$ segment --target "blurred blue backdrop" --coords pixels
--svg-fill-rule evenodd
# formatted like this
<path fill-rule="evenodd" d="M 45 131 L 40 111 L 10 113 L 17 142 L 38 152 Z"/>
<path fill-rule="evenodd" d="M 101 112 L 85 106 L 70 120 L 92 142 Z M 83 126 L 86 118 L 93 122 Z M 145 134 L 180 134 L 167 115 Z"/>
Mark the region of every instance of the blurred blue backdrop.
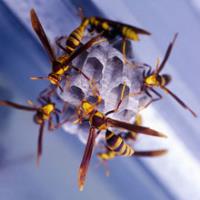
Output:
<path fill-rule="evenodd" d="M 165 147 L 169 148 L 169 154 L 162 158 L 140 159 L 119 158 L 109 163 L 111 173 L 110 177 L 106 177 L 102 167 L 95 169 L 97 160 L 93 159 L 90 168 L 84 192 L 78 192 L 77 181 L 77 172 L 83 153 L 84 147 L 77 138 L 61 130 L 51 134 L 45 134 L 44 153 L 40 166 L 37 168 L 35 164 L 35 156 L 38 127 L 32 121 L 32 114 L 8 108 L 0 108 L 0 197 L 5 200 L 28 199 L 48 200 L 59 199 L 140 199 L 191 199 L 196 200 L 200 199 L 200 149 L 199 145 L 200 141 L 199 131 L 200 127 L 199 119 L 195 119 L 181 108 L 171 97 L 164 95 L 166 97 L 161 101 L 156 103 L 144 112 L 145 124 L 167 133 L 170 138 L 163 142 L 158 139 L 147 138 L 140 140 L 136 146 L 141 149 L 149 149 L 153 147 Z M 199 79 L 200 55 L 200 4 L 198 0 L 188 1 L 184 0 L 176 1 L 168 0 L 158 1 L 106 0 L 83 0 L 51 0 L 47 1 L 31 0 L 27 1 L 17 0 L 2 0 L 0 6 L 0 99 L 7 99 L 24 104 L 29 99 L 35 100 L 39 91 L 47 85 L 44 81 L 30 81 L 29 76 L 47 74 L 50 66 L 48 59 L 31 28 L 29 14 L 30 8 L 35 8 L 52 42 L 56 36 L 70 33 L 80 22 L 77 12 L 78 6 L 82 6 L 87 16 L 94 15 L 103 16 L 142 27 L 152 32 L 152 36 L 142 38 L 141 42 L 134 45 L 136 56 L 142 61 L 154 65 L 158 56 L 162 58 L 169 42 L 176 31 L 180 33 L 167 66 L 164 71 L 172 74 L 173 80 L 170 88 L 185 101 L 199 114 L 200 108 L 199 104 L 200 94 Z"/>

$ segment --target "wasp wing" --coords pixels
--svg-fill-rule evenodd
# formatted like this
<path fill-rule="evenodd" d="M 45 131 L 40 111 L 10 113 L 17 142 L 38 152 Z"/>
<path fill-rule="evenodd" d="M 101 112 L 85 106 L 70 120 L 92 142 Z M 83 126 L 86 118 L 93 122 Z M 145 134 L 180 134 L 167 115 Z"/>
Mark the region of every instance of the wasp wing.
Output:
<path fill-rule="evenodd" d="M 78 182 L 80 191 L 82 191 L 84 186 L 85 181 L 87 172 L 88 170 L 89 164 L 91 157 L 93 149 L 95 143 L 95 139 L 97 135 L 95 131 L 95 128 L 92 127 L 91 129 L 90 127 L 89 134 L 87 142 L 84 153 L 80 167 L 78 177 Z"/>
<path fill-rule="evenodd" d="M 137 125 L 133 124 L 131 124 L 121 121 L 116 120 L 109 118 L 107 118 L 107 122 L 109 126 L 114 127 L 116 127 L 124 129 L 131 131 L 148 135 L 160 137 L 167 137 L 166 135 L 150 128 Z"/>
<path fill-rule="evenodd" d="M 133 156 L 148 157 L 154 157 L 161 156 L 167 153 L 169 151 L 166 149 L 160 149 L 158 150 L 141 151 L 135 151 L 133 155 Z"/>
<path fill-rule="evenodd" d="M 37 160 L 36 161 L 38 166 L 39 164 L 42 153 L 43 138 L 44 132 L 44 122 L 42 122 L 42 124 L 40 126 L 38 138 L 37 151 Z"/>
<path fill-rule="evenodd" d="M 52 63 L 53 62 L 56 60 L 56 57 L 52 48 L 49 41 L 47 36 L 45 32 L 37 15 L 34 9 L 31 9 L 30 14 L 32 26 L 37 35 L 46 51 L 47 52 L 49 57 Z"/>

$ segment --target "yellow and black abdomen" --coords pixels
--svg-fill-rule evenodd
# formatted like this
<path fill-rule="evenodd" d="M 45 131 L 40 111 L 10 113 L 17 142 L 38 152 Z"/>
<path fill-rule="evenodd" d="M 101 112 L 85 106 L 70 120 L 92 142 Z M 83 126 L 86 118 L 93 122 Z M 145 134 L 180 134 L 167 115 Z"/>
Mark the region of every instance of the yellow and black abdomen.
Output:
<path fill-rule="evenodd" d="M 118 35 L 118 34 L 111 24 L 109 20 L 103 18 L 97 17 L 91 16 L 93 17 L 88 18 L 90 27 L 89 31 L 92 32 L 95 30 L 96 32 L 103 33 L 103 37 L 104 36 L 108 38 L 112 38 L 111 39 Z"/>
<path fill-rule="evenodd" d="M 69 36 L 66 42 L 66 50 L 69 55 L 75 51 L 75 49 L 79 46 L 84 35 L 84 29 L 81 27 L 79 27 L 75 29 Z"/>
<path fill-rule="evenodd" d="M 106 136 L 107 148 L 112 151 L 116 153 L 116 155 L 125 156 L 132 156 L 134 154 L 134 150 L 133 149 L 130 145 L 126 144 L 124 140 L 119 136 L 116 135 L 112 132 L 108 130 L 106 132 Z"/>
<path fill-rule="evenodd" d="M 102 160 L 110 160 L 116 157 L 116 153 L 113 151 L 107 151 L 103 153 L 97 153 L 97 157 Z"/>
<path fill-rule="evenodd" d="M 69 55 L 74 52 L 76 48 L 80 46 L 82 39 L 83 39 L 85 30 L 89 23 L 89 19 L 85 18 L 80 25 L 81 26 L 79 26 L 71 33 L 66 41 L 66 50 Z"/>
<path fill-rule="evenodd" d="M 163 74 L 161 77 L 161 85 L 164 86 L 168 85 L 169 84 L 171 80 L 171 76 L 167 74 Z"/>
<path fill-rule="evenodd" d="M 120 23 L 120 22 L 107 19 L 98 17 L 90 17 L 89 19 L 89 23 L 92 27 L 94 29 L 99 32 L 102 31 L 104 31 L 104 35 L 108 37 L 115 38 L 113 37 L 119 36 L 136 41 L 140 40 L 139 39 L 139 34 L 150 35 L 150 32 L 147 31 L 143 29 L 133 26 L 127 25 L 129 24 Z"/>

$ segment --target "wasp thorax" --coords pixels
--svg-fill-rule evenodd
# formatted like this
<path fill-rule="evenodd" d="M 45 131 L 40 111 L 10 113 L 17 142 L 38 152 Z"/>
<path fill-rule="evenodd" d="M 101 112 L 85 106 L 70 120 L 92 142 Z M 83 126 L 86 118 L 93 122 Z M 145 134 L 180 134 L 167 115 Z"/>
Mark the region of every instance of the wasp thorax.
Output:
<path fill-rule="evenodd" d="M 50 103 L 46 105 L 41 108 L 43 115 L 45 115 L 49 116 L 51 113 L 52 112 L 55 110 L 55 104 L 51 103 Z"/>
<path fill-rule="evenodd" d="M 104 114 L 100 112 L 97 111 L 95 114 L 90 117 L 89 121 L 91 125 L 100 130 L 106 130 L 107 128 L 106 118 Z"/>
<path fill-rule="evenodd" d="M 84 115 L 89 115 L 94 109 L 94 105 L 93 105 L 87 101 L 83 101 L 82 104 L 81 108 L 82 106 L 82 111 Z"/>

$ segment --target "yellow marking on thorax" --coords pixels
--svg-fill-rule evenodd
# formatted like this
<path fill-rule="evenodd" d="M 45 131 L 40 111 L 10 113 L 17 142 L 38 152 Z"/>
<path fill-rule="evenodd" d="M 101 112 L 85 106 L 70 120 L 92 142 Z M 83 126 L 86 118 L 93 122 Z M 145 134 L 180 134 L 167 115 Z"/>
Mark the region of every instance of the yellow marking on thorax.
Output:
<path fill-rule="evenodd" d="M 157 79 L 155 74 L 151 75 L 145 78 L 145 83 L 148 85 L 159 86 L 160 85 L 158 80 Z"/>
<path fill-rule="evenodd" d="M 64 68 L 60 68 L 59 70 L 55 72 L 55 75 L 63 75 L 65 72 Z"/>

